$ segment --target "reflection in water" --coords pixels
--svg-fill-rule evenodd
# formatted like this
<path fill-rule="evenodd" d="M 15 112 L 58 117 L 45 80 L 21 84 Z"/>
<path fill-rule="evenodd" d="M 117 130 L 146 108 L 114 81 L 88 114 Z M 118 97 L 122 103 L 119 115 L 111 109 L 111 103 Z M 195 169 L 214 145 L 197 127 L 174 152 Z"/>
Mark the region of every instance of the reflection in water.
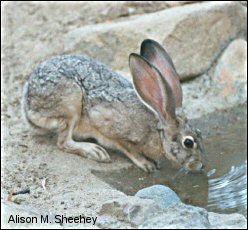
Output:
<path fill-rule="evenodd" d="M 209 189 L 208 197 L 209 195 L 207 209 L 213 211 L 217 211 L 222 212 L 228 210 L 228 212 L 239 212 L 247 216 L 247 160 L 245 163 L 239 166 L 232 166 L 229 172 L 219 178 L 209 179 Z"/>

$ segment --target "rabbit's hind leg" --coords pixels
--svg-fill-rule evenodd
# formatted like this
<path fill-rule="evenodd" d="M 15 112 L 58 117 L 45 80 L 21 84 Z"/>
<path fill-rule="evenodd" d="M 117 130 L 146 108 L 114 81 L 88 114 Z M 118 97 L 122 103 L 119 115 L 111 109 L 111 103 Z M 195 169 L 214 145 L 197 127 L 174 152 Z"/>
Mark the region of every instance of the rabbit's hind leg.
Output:
<path fill-rule="evenodd" d="M 59 123 L 58 134 L 58 139 L 57 144 L 59 148 L 67 152 L 73 153 L 87 158 L 102 162 L 111 162 L 110 157 L 106 150 L 100 146 L 96 144 L 85 142 L 77 142 L 72 139 L 73 129 L 74 129 L 77 122 L 77 118 L 76 120 L 75 117 L 71 119 L 66 119 L 64 118 L 60 119 Z"/>
<path fill-rule="evenodd" d="M 63 103 L 63 108 L 64 116 L 58 119 L 58 137 L 57 144 L 59 148 L 67 152 L 73 153 L 91 159 L 102 162 L 111 162 L 110 157 L 106 150 L 99 145 L 87 142 L 77 142 L 73 140 L 73 135 L 74 131 L 79 123 L 82 115 L 82 107 L 83 105 L 82 100 L 83 96 L 81 91 L 79 96 L 79 94 L 73 96 L 71 95 L 64 98 Z"/>
<path fill-rule="evenodd" d="M 37 127 L 50 130 L 53 129 L 57 129 L 58 137 L 57 143 L 58 147 L 64 151 L 72 153 L 98 161 L 105 162 L 110 162 L 110 158 L 105 149 L 96 144 L 85 142 L 77 142 L 73 140 L 73 132 L 78 125 L 82 115 L 83 102 L 82 101 L 84 95 L 82 89 L 74 81 L 62 77 L 54 89 L 54 85 L 49 85 L 50 81 L 46 83 L 46 89 L 40 90 L 39 91 L 34 87 L 30 87 L 26 92 L 24 103 L 24 112 L 27 119 L 30 123 Z"/>

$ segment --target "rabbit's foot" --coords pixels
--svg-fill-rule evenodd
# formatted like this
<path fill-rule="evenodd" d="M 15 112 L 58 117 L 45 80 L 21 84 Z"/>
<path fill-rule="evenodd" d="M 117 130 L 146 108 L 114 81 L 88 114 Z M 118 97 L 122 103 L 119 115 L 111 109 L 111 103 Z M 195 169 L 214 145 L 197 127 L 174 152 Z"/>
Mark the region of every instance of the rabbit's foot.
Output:
<path fill-rule="evenodd" d="M 84 152 L 86 157 L 90 159 L 92 159 L 101 162 L 111 162 L 110 156 L 109 155 L 106 150 L 102 147 L 96 144 L 90 143 L 84 143 L 84 142 L 80 144 L 82 144 L 82 148 Z"/>
<path fill-rule="evenodd" d="M 131 153 L 125 149 L 122 149 L 123 152 L 133 163 L 144 171 L 150 173 L 148 172 L 152 172 L 155 171 L 156 167 L 156 165 L 152 162 L 148 160 L 143 156 L 139 154 L 136 153 L 136 154 Z"/>
<path fill-rule="evenodd" d="M 57 143 L 58 147 L 63 150 L 67 152 L 73 153 L 81 156 L 101 162 L 111 162 L 110 156 L 109 155 L 105 149 L 100 146 L 99 145 L 87 142 L 77 142 L 72 139 L 72 135 L 74 127 L 80 116 L 75 115 L 72 119 L 69 120 L 65 119 L 61 119 L 59 122 L 58 138 Z"/>
<path fill-rule="evenodd" d="M 91 159 L 101 162 L 111 162 L 110 156 L 109 155 L 105 149 L 100 146 L 96 144 L 85 142 L 76 142 L 71 140 L 71 141 L 65 143 L 64 145 L 60 146 L 59 147 L 63 150 Z"/>
<path fill-rule="evenodd" d="M 154 163 L 145 159 L 144 157 L 143 159 L 139 159 L 139 161 L 136 161 L 135 164 L 144 171 L 149 173 L 155 171 L 156 167 Z"/>

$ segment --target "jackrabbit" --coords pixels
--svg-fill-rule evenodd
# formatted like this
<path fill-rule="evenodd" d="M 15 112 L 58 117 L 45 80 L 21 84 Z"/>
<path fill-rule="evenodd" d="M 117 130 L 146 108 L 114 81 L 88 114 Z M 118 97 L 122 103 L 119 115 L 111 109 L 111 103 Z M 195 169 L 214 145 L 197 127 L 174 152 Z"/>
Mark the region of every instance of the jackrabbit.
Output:
<path fill-rule="evenodd" d="M 140 55 L 132 53 L 129 58 L 129 64 L 133 79 L 133 84 L 129 81 L 111 70 L 106 66 L 89 57 L 76 55 L 65 55 L 53 57 L 37 66 L 24 86 L 23 101 L 23 110 L 28 122 L 34 126 L 48 130 L 56 129 L 58 134 L 57 146 L 62 150 L 102 162 L 110 162 L 110 157 L 105 148 L 113 148 L 121 151 L 139 167 L 145 171 L 151 171 L 155 169 L 154 161 L 158 160 L 164 157 L 182 166 L 188 171 L 197 171 L 203 168 L 205 164 L 205 155 L 200 131 L 190 126 L 182 110 L 182 91 L 179 79 L 172 61 L 170 57 L 160 44 L 147 38 L 142 42 Z M 79 138 L 95 138 L 98 144 L 74 141 Z"/>

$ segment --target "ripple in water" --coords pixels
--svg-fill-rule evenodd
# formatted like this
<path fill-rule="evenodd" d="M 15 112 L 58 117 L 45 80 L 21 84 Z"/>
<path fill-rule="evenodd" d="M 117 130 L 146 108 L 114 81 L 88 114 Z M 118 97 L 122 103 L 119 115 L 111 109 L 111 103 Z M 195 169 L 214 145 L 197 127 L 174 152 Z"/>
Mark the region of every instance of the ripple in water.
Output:
<path fill-rule="evenodd" d="M 243 214 L 243 215 L 247 216 L 247 160 L 245 163 L 239 166 L 232 166 L 229 172 L 219 178 L 209 179 L 208 184 L 209 182 L 209 186 L 208 197 L 209 195 L 207 209 L 215 212 L 219 210 L 221 212 L 228 210 L 230 213 L 234 212 L 238 212 Z"/>

